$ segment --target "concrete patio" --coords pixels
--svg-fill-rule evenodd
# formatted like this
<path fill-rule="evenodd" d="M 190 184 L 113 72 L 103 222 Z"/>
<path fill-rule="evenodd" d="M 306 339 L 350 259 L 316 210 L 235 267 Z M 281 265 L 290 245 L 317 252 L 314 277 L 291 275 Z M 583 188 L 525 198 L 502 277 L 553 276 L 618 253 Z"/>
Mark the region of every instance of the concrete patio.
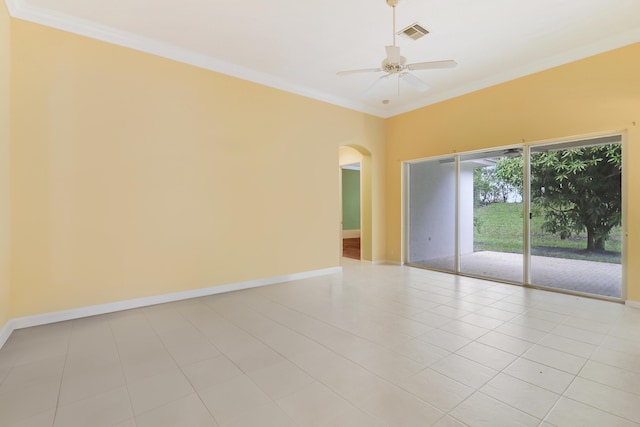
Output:
<path fill-rule="evenodd" d="M 580 292 L 616 298 L 622 298 L 622 268 L 621 264 L 538 256 L 531 256 L 531 284 L 534 285 Z M 460 267 L 461 273 L 513 282 L 522 283 L 523 279 L 522 275 L 523 255 L 519 254 L 487 251 L 480 251 L 460 256 Z M 418 265 L 445 270 L 451 270 L 453 265 L 453 259 L 450 257 L 432 260 L 428 260 L 412 263 Z"/>

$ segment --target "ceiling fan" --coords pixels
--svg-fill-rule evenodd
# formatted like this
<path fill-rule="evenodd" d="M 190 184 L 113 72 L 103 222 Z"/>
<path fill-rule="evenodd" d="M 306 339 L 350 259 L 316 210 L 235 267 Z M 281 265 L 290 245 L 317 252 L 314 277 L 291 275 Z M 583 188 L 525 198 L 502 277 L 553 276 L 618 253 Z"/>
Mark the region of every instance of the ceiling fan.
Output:
<path fill-rule="evenodd" d="M 394 75 L 398 76 L 398 95 L 400 91 L 400 80 L 402 79 L 420 91 L 426 91 L 429 87 L 429 85 L 408 71 L 432 69 L 453 68 L 458 64 L 452 60 L 445 60 L 413 63 L 407 64 L 405 57 L 401 56 L 400 51 L 400 47 L 396 45 L 396 25 L 395 8 L 400 0 L 386 0 L 386 3 L 393 9 L 393 44 L 390 46 L 385 46 L 387 56 L 382 62 L 380 67 L 376 68 L 356 69 L 336 72 L 338 76 L 344 76 L 358 73 L 375 72 L 384 72 L 385 74 L 377 79 L 364 93 L 369 94 L 383 81 Z"/>

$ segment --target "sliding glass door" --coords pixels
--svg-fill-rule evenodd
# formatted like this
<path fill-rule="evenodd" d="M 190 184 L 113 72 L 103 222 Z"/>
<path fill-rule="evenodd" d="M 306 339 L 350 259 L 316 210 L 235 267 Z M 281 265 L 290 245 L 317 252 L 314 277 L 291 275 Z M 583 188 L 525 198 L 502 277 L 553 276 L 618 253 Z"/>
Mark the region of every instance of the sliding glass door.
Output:
<path fill-rule="evenodd" d="M 562 143 L 531 145 L 526 151 L 521 147 L 459 154 L 454 156 L 405 163 L 405 251 L 405 261 L 411 265 L 508 282 L 616 298 L 623 298 L 622 273 L 622 144 L 620 135 L 610 136 Z"/>
<path fill-rule="evenodd" d="M 532 147 L 530 156 L 531 240 L 530 283 L 535 285 L 617 298 L 622 298 L 622 226 L 622 144 L 619 136 Z"/>
<path fill-rule="evenodd" d="M 522 150 L 518 148 L 460 155 L 459 171 L 459 272 L 471 275 L 519 283 L 523 282 L 523 210 L 522 189 L 523 173 Z"/>

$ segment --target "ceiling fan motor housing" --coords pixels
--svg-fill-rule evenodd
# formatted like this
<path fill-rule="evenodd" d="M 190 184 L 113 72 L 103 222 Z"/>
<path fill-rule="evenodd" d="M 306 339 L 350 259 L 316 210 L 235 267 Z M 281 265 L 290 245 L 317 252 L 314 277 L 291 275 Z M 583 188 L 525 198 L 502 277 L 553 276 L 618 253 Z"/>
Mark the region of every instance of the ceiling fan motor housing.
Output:
<path fill-rule="evenodd" d="M 406 58 L 402 56 L 400 58 L 400 62 L 394 63 L 390 62 L 388 58 L 386 58 L 382 61 L 381 68 L 384 72 L 389 73 L 398 73 L 406 69 Z"/>

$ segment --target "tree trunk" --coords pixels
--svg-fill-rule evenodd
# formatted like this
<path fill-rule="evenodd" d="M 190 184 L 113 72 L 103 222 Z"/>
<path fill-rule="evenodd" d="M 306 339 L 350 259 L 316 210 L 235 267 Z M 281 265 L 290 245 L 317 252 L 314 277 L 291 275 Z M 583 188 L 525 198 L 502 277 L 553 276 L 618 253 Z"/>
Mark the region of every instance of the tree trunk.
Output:
<path fill-rule="evenodd" d="M 592 252 L 605 252 L 605 239 L 602 237 L 597 237 L 595 230 L 587 228 L 587 251 Z"/>

